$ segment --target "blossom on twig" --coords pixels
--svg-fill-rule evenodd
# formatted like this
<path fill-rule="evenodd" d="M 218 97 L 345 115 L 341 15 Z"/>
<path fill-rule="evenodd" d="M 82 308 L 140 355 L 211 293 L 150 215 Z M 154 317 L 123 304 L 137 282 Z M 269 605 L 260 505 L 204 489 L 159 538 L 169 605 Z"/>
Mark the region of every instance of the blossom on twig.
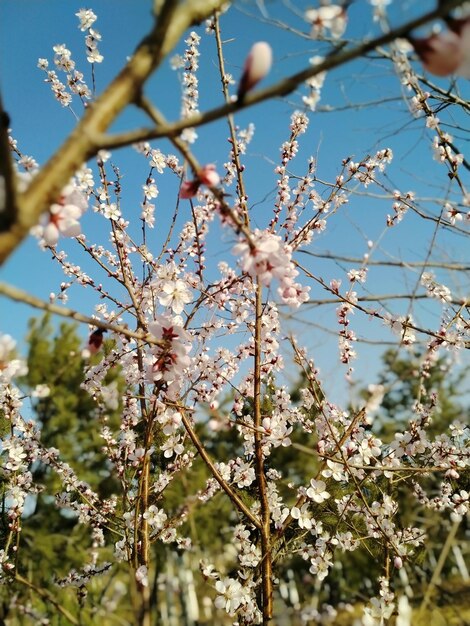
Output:
<path fill-rule="evenodd" d="M 220 178 L 217 172 L 214 164 L 207 164 L 197 172 L 197 178 L 190 180 L 184 181 L 181 185 L 179 197 L 183 199 L 188 199 L 195 196 L 201 184 L 203 184 L 209 187 L 214 187 L 218 185 L 220 181 Z"/>
<path fill-rule="evenodd" d="M 311 32 L 311 37 L 316 38 L 324 36 L 324 31 L 328 29 L 334 39 L 341 37 L 345 32 L 347 24 L 347 13 L 343 6 L 336 5 L 327 5 L 314 9 L 310 9 L 305 12 L 305 18 L 312 25 Z"/>
<path fill-rule="evenodd" d="M 450 29 L 442 32 L 433 34 L 425 38 L 409 38 L 425 69 L 436 76 L 447 76 L 451 74 L 456 74 L 465 78 L 470 78 L 470 19 L 464 20 L 452 20 L 450 23 Z"/>

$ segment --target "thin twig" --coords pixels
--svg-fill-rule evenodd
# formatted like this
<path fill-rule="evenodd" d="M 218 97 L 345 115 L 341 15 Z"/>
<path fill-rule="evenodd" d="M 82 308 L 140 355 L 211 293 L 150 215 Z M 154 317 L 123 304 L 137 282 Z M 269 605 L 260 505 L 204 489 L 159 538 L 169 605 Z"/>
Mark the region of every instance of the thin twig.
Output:
<path fill-rule="evenodd" d="M 0 295 L 3 295 L 13 300 L 27 304 L 35 308 L 63 317 L 69 318 L 81 323 L 85 323 L 101 329 L 106 330 L 133 339 L 145 341 L 146 343 L 162 347 L 166 347 L 165 342 L 156 338 L 149 333 L 137 332 L 131 330 L 122 325 L 117 325 L 84 315 L 71 309 L 54 304 L 46 302 L 24 291 L 5 283 L 0 283 Z"/>
<path fill-rule="evenodd" d="M 182 417 L 183 424 L 190 438 L 201 457 L 210 470 L 212 475 L 234 504 L 239 511 L 244 514 L 249 521 L 257 528 L 260 529 L 261 525 L 257 518 L 235 492 L 227 483 L 217 469 L 192 426 L 190 421 L 187 416 L 185 407 L 177 405 Z"/>
<path fill-rule="evenodd" d="M 271 86 L 246 95 L 242 102 L 234 101 L 203 113 L 196 113 L 182 120 L 155 128 L 145 128 L 120 134 L 99 136 L 97 140 L 103 148 L 112 149 L 135 143 L 163 137 L 178 136 L 184 129 L 203 125 L 222 118 L 232 113 L 252 106 L 279 96 L 284 96 L 294 91 L 298 85 L 323 72 L 331 70 L 358 58 L 380 46 L 387 44 L 398 38 L 404 37 L 411 31 L 423 25 L 448 13 L 453 9 L 461 5 L 466 0 L 451 0 L 440 4 L 437 8 L 395 29 L 376 38 L 350 49 L 334 53 L 317 65 L 308 68 L 282 80 Z"/>

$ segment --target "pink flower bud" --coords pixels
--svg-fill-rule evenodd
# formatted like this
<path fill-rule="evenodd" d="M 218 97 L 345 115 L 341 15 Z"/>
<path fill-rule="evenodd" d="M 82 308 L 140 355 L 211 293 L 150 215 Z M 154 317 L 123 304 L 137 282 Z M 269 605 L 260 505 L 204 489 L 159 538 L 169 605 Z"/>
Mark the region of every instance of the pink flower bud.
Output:
<path fill-rule="evenodd" d="M 395 556 L 394 561 L 394 565 L 396 569 L 401 569 L 401 568 L 403 565 L 403 561 L 401 557 L 399 556 Z"/>
<path fill-rule="evenodd" d="M 269 44 L 265 42 L 258 42 L 253 45 L 245 62 L 242 77 L 241 76 L 238 92 L 238 98 L 239 100 L 262 79 L 267 75 L 270 70 L 272 63 L 272 50 Z"/>
<path fill-rule="evenodd" d="M 446 31 L 423 39 L 411 39 L 411 42 L 423 65 L 427 71 L 437 76 L 446 76 L 455 72 L 463 60 L 463 55 L 460 38 L 457 34 L 451 31 Z"/>
<path fill-rule="evenodd" d="M 183 199 L 187 199 L 191 198 L 195 196 L 198 190 L 201 182 L 197 179 L 195 180 L 187 180 L 182 183 L 180 188 L 179 197 Z"/>
<path fill-rule="evenodd" d="M 214 164 L 208 164 L 203 167 L 198 173 L 198 178 L 201 184 L 203 184 L 209 187 L 213 187 L 218 185 L 220 181 L 220 178 L 217 172 Z"/>
<path fill-rule="evenodd" d="M 214 164 L 207 164 L 198 171 L 196 179 L 192 180 L 184 181 L 181 186 L 179 194 L 179 197 L 183 199 L 188 199 L 195 196 L 201 184 L 211 187 L 217 186 L 220 182 L 220 178 L 217 172 Z"/>
<path fill-rule="evenodd" d="M 454 73 L 466 78 L 470 78 L 470 19 L 463 20 L 453 20 L 449 22 L 450 30 L 437 34 L 432 35 L 424 39 L 410 39 L 425 68 L 430 72 L 438 76 L 446 76 Z"/>
<path fill-rule="evenodd" d="M 463 57 L 462 62 L 456 70 L 456 74 L 465 78 L 470 79 L 470 18 L 463 20 L 455 20 L 450 24 L 450 28 L 460 37 L 461 49 Z"/>

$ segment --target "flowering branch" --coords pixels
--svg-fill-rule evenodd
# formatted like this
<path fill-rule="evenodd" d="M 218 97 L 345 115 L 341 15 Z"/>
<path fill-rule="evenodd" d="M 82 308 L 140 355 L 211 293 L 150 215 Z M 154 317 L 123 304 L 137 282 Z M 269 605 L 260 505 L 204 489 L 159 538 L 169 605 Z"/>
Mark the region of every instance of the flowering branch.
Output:
<path fill-rule="evenodd" d="M 30 581 L 26 578 L 17 573 L 16 572 L 15 579 L 16 581 L 24 585 L 33 591 L 43 599 L 53 605 L 58 612 L 66 619 L 75 626 L 79 626 L 81 622 L 77 619 L 64 607 L 54 598 L 53 594 L 46 590 L 42 589 Z"/>
<path fill-rule="evenodd" d="M 280 81 L 273 85 L 247 94 L 242 102 L 234 101 L 208 111 L 204 113 L 195 113 L 182 120 L 153 128 L 145 128 L 114 135 L 106 135 L 96 138 L 102 148 L 111 149 L 163 137 L 177 136 L 186 128 L 197 127 L 219 119 L 243 109 L 277 97 L 287 95 L 296 89 L 298 85 L 315 76 L 345 64 L 399 38 L 406 36 L 409 32 L 448 13 L 453 9 L 463 4 L 465 0 L 447 0 L 435 9 L 388 32 L 376 38 L 345 51 L 334 52 L 323 61 L 319 63 Z"/>
<path fill-rule="evenodd" d="M 38 221 L 40 216 L 56 199 L 62 189 L 82 164 L 104 147 L 100 142 L 102 134 L 125 107 L 136 99 L 144 83 L 178 42 L 182 34 L 191 24 L 200 22 L 224 4 L 224 0 L 188 0 L 180 5 L 173 0 L 166 0 L 158 16 L 158 20 L 149 34 L 142 40 L 134 54 L 120 73 L 98 99 L 88 109 L 83 118 L 63 145 L 34 178 L 25 193 L 18 195 L 18 212 L 17 219 L 8 232 L 0 234 L 0 264 L 2 264 Z"/>
<path fill-rule="evenodd" d="M 246 517 L 256 528 L 261 529 L 261 523 L 236 493 L 227 483 L 223 478 L 208 454 L 192 426 L 190 421 L 187 416 L 184 408 L 178 405 L 178 408 L 181 412 L 183 424 L 190 438 L 204 462 L 205 462 L 215 479 L 241 513 L 243 513 Z"/>
<path fill-rule="evenodd" d="M 133 339 L 142 340 L 151 345 L 165 347 L 165 342 L 154 337 L 149 333 L 132 331 L 124 326 L 117 325 L 84 315 L 71 309 L 50 303 L 48 303 L 24 291 L 5 283 L 0 283 L 0 295 L 3 295 L 15 301 L 22 302 L 38 309 L 83 323 Z"/>

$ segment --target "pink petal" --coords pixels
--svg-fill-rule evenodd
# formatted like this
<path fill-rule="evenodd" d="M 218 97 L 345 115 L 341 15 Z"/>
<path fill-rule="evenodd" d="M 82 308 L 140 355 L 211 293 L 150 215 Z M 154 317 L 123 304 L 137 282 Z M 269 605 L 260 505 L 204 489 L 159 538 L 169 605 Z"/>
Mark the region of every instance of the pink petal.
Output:
<path fill-rule="evenodd" d="M 199 188 L 200 184 L 200 180 L 190 180 L 184 181 L 181 185 L 180 191 L 178 196 L 183 199 L 187 199 L 191 198 L 195 196 Z"/>
<path fill-rule="evenodd" d="M 216 166 L 212 164 L 208 164 L 203 167 L 198 173 L 198 177 L 200 182 L 210 187 L 216 186 L 220 183 L 220 178 L 216 170 Z"/>
<path fill-rule="evenodd" d="M 431 73 L 437 76 L 446 76 L 454 73 L 463 62 L 463 50 L 460 37 L 452 31 L 445 31 L 445 32 L 434 35 L 424 39 L 415 39 L 411 41 L 425 68 Z"/>

